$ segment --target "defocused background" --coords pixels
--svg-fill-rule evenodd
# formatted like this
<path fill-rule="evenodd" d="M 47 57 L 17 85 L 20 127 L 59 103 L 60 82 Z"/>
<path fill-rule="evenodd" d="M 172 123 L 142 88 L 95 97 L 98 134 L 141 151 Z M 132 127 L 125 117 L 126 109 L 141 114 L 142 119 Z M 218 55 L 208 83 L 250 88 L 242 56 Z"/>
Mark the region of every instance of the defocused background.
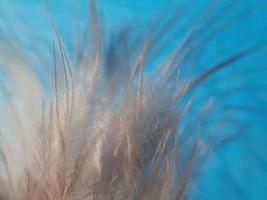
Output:
<path fill-rule="evenodd" d="M 194 93 L 198 102 L 205 101 L 211 96 L 215 96 L 218 107 L 218 113 L 228 112 L 228 117 L 233 116 L 228 108 L 234 108 L 235 117 L 247 127 L 242 138 L 237 142 L 227 144 L 209 159 L 205 163 L 200 176 L 196 176 L 196 181 L 200 181 L 200 186 L 192 189 L 192 195 L 188 199 L 209 200 L 223 200 L 228 199 L 239 200 L 267 200 L 267 47 L 267 0 L 224 0 L 218 1 L 200 0 L 101 0 L 96 3 L 105 25 L 105 29 L 108 36 L 127 26 L 134 27 L 132 31 L 137 33 L 146 30 L 146 26 L 159 16 L 164 20 L 168 15 L 179 14 L 180 18 L 170 30 L 177 30 L 160 39 L 171 38 L 166 47 L 155 59 L 160 59 L 182 38 L 191 31 L 190 24 L 201 27 L 201 31 L 195 36 L 195 40 L 202 40 L 201 45 L 197 46 L 199 55 L 194 63 L 196 75 L 210 67 L 236 53 L 255 45 L 259 46 L 259 50 L 235 64 L 210 78 Z M 77 32 L 77 18 L 80 25 L 81 30 L 85 30 L 88 14 L 88 1 L 55 0 L 0 0 L 0 40 L 4 39 L 9 34 L 14 33 L 29 52 L 38 46 L 37 40 L 27 36 L 33 32 L 41 38 L 50 42 L 54 40 L 47 22 L 50 17 L 54 20 L 70 53 L 72 52 L 72 42 Z M 196 21 L 196 14 L 205 9 L 203 20 Z M 3 71 L 0 78 L 4 79 Z M 209 40 L 204 38 L 209 34 Z M 226 127 L 225 134 L 229 134 Z M 148 66 L 153 69 L 154 65 Z M 31 32 L 28 27 L 33 28 Z M 170 31 L 166 27 L 166 32 Z M 212 35 L 212 31 L 217 33 Z M 5 32 L 2 30 L 10 30 Z"/>

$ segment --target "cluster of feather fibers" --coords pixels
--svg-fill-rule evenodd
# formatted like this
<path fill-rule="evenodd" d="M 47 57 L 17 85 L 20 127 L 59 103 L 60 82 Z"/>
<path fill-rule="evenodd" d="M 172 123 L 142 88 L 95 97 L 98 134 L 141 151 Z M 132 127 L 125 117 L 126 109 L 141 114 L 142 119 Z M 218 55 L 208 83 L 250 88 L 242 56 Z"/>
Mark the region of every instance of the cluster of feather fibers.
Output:
<path fill-rule="evenodd" d="M 62 199 L 66 200 L 103 199 L 112 200 L 129 199 L 133 200 L 158 199 L 162 200 L 187 199 L 197 177 L 197 172 L 207 155 L 225 140 L 218 142 L 212 148 L 197 128 L 192 125 L 204 121 L 205 113 L 209 113 L 212 106 L 209 101 L 203 104 L 196 115 L 188 120 L 186 116 L 194 102 L 190 92 L 203 81 L 217 71 L 248 54 L 248 51 L 235 55 L 194 78 L 183 78 L 179 64 L 189 57 L 197 43 L 195 37 L 201 29 L 194 29 L 168 57 L 152 72 L 146 75 L 144 73 L 147 63 L 155 58 L 156 44 L 152 41 L 160 38 L 161 32 L 155 33 L 152 28 L 148 38 L 141 34 L 134 40 L 129 40 L 128 34 L 125 30 L 107 46 L 104 41 L 103 27 L 96 13 L 95 7 L 91 5 L 89 35 L 80 49 L 75 52 L 76 56 L 69 56 L 62 39 L 55 26 L 51 22 L 55 37 L 55 43 L 48 53 L 51 54 L 47 69 L 42 70 L 48 74 L 40 78 L 32 67 L 37 58 L 41 61 L 45 55 L 28 55 L 25 49 L 13 39 L 1 41 L 0 61 L 1 66 L 9 78 L 8 85 L 1 83 L 1 108 L 5 116 L 1 118 L 1 159 L 0 200 L 48 200 Z M 188 128 L 185 123 L 191 124 Z"/>

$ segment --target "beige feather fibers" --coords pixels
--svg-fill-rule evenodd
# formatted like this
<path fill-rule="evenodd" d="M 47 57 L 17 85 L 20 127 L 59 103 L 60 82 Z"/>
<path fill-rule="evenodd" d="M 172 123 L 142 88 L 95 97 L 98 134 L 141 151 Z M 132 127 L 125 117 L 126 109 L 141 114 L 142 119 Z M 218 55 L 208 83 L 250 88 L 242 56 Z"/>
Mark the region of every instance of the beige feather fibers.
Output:
<path fill-rule="evenodd" d="M 183 76 L 182 62 L 193 52 L 197 42 L 195 36 L 201 30 L 195 22 L 194 27 L 172 52 L 149 74 L 143 74 L 148 63 L 162 49 L 155 43 L 163 33 L 155 31 L 156 25 L 152 25 L 144 34 L 140 33 L 136 40 L 130 40 L 130 30 L 117 35 L 107 47 L 103 25 L 97 13 L 93 1 L 91 1 L 90 12 L 90 24 L 87 37 L 82 47 L 76 51 L 74 57 L 68 54 L 64 42 L 55 25 L 51 22 L 55 37 L 55 43 L 48 53 L 50 54 L 49 68 L 42 70 L 49 75 L 45 84 L 32 68 L 33 58 L 13 37 L 1 42 L 0 53 L 1 65 L 9 77 L 8 85 L 2 83 L 1 111 L 4 116 L 1 123 L 1 164 L 0 200 L 50 200 L 60 199 L 91 200 L 95 199 L 112 200 L 128 199 L 135 200 L 163 200 L 186 199 L 196 183 L 197 173 L 206 157 L 227 140 L 218 137 L 217 143 L 212 142 L 197 128 L 198 124 L 205 123 L 206 116 L 213 110 L 212 96 L 207 99 L 193 116 L 187 118 L 194 100 L 191 93 L 195 87 L 216 72 L 232 64 L 252 52 L 255 47 L 228 58 L 198 76 Z M 43 57 L 37 52 L 32 54 L 41 62 Z M 165 24 L 170 27 L 176 18 L 172 18 Z M 204 10 L 199 17 L 205 17 Z"/>

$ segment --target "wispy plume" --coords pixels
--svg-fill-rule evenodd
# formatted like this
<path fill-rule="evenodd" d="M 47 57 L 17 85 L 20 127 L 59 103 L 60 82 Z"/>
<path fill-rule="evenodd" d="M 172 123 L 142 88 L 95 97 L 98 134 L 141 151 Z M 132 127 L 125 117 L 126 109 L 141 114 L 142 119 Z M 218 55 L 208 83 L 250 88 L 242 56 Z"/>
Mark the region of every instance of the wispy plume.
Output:
<path fill-rule="evenodd" d="M 0 41 L 0 66 L 8 76 L 1 83 L 1 149 L 0 154 L 1 160 L 0 199 L 7 200 L 89 199 L 118 200 L 122 199 L 143 200 L 147 199 L 160 200 L 189 199 L 194 195 L 194 190 L 199 184 L 198 179 L 199 173 L 207 158 L 223 146 L 242 137 L 248 133 L 248 125 L 231 119 L 235 115 L 233 110 L 219 110 L 222 102 L 217 100 L 216 93 L 208 92 L 203 101 L 197 99 L 198 92 L 206 88 L 203 84 L 217 74 L 225 70 L 262 51 L 266 43 L 248 45 L 242 50 L 235 52 L 223 59 L 219 60 L 200 71 L 194 67 L 202 55 L 204 46 L 223 30 L 231 26 L 238 17 L 236 16 L 214 25 L 210 21 L 221 17 L 219 12 L 209 12 L 217 9 L 219 4 L 215 1 L 197 13 L 191 23 L 183 24 L 177 30 L 173 25 L 179 22 L 182 14 L 172 14 L 162 17 L 142 32 L 129 27 L 120 31 L 107 41 L 104 25 L 99 15 L 94 1 L 90 1 L 88 25 L 85 36 L 76 38 L 78 42 L 74 51 L 70 54 L 55 23 L 50 19 L 49 24 L 54 34 L 54 43 L 49 46 L 49 58 L 45 65 L 42 60 L 48 56 L 35 53 L 29 55 L 27 50 L 12 36 Z M 42 69 L 45 75 L 41 78 L 34 69 L 35 59 L 48 68 Z M 166 53 L 149 73 L 145 73 L 162 52 Z M 176 48 L 172 48 L 172 41 L 176 34 L 181 35 Z M 222 134 L 224 129 L 228 134 Z M 182 35 L 184 29 L 186 34 Z"/>

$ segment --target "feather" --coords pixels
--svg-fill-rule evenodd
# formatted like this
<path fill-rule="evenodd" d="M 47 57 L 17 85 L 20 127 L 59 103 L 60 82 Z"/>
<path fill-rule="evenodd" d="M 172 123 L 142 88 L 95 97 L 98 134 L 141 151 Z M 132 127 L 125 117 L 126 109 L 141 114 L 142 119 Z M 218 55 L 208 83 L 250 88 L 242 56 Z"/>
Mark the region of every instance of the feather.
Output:
<path fill-rule="evenodd" d="M 50 17 L 49 24 L 53 32 L 54 40 L 44 56 L 37 51 L 32 53 L 39 63 L 48 55 L 45 66 L 42 70 L 43 77 L 39 76 L 34 66 L 36 62 L 16 37 L 6 35 L 9 39 L 1 42 L 0 53 L 1 68 L 8 74 L 8 80 L 1 84 L 3 94 L 1 98 L 2 114 L 1 136 L 0 155 L 2 160 L 0 186 L 0 200 L 24 200 L 72 199 L 79 200 L 90 199 L 117 200 L 124 199 L 135 200 L 156 199 L 161 200 L 190 199 L 194 188 L 199 185 L 198 178 L 203 164 L 220 148 L 242 137 L 247 133 L 244 125 L 231 120 L 227 115 L 227 111 L 218 111 L 223 101 L 216 102 L 216 93 L 209 92 L 202 102 L 196 98 L 208 80 L 234 66 L 255 54 L 260 54 L 266 43 L 262 45 L 255 44 L 230 55 L 214 64 L 210 63 L 205 71 L 194 73 L 198 70 L 194 67 L 202 55 L 202 48 L 223 29 L 227 29 L 231 20 L 213 25 L 210 21 L 215 16 L 219 17 L 219 12 L 214 13 L 209 10 L 218 8 L 216 0 L 196 15 L 192 23 L 184 24 L 186 34 L 173 50 L 168 40 L 174 38 L 168 34 L 174 31 L 173 24 L 179 22 L 181 15 L 175 13 L 164 20 L 158 20 L 144 31 L 131 33 L 136 29 L 126 28 L 120 31 L 107 41 L 104 26 L 94 1 L 90 1 L 88 26 L 85 39 L 77 38 L 79 45 L 74 53 L 69 53 L 68 48 L 56 25 Z M 145 73 L 164 49 L 169 51 L 149 74 Z M 220 126 L 230 134 L 221 134 Z M 5 86 L 11 84 L 10 88 Z M 226 124 L 230 124 L 228 129 Z"/>

